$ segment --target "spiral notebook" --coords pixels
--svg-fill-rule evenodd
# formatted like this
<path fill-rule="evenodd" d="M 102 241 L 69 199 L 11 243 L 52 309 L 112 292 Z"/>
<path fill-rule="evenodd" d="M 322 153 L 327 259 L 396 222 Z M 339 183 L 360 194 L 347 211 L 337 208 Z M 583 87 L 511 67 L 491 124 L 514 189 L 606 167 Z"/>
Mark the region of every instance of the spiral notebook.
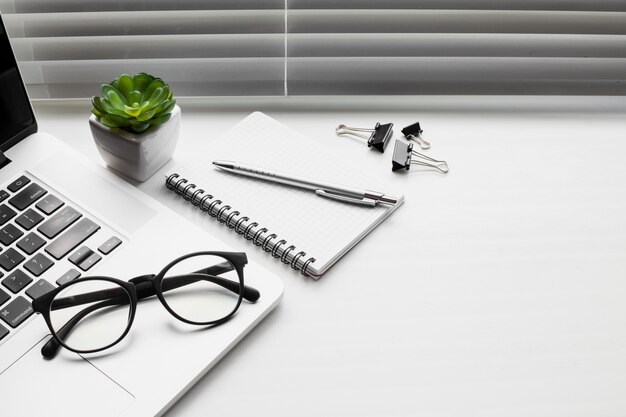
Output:
<path fill-rule="evenodd" d="M 404 199 L 399 193 L 384 186 L 378 186 L 375 180 L 363 175 L 363 169 L 350 169 L 343 160 L 302 135 L 260 112 L 254 112 L 209 145 L 196 160 L 167 174 L 166 186 L 223 224 L 252 242 L 270 255 L 311 277 L 318 278 L 364 237 L 401 205 Z M 364 207 L 323 198 L 310 191 L 224 172 L 213 167 L 212 160 L 228 160 L 331 182 L 383 191 L 399 198 L 398 204 L 393 206 Z"/>

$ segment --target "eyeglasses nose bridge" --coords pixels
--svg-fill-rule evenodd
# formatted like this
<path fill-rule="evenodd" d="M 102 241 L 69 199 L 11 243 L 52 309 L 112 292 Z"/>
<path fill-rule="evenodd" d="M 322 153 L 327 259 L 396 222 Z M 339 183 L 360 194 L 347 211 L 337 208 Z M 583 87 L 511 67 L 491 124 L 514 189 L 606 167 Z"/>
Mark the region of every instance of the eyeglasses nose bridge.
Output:
<path fill-rule="evenodd" d="M 151 282 L 156 275 L 154 274 L 147 274 L 142 276 L 134 277 L 128 281 L 136 286 L 142 283 L 147 282 Z"/>

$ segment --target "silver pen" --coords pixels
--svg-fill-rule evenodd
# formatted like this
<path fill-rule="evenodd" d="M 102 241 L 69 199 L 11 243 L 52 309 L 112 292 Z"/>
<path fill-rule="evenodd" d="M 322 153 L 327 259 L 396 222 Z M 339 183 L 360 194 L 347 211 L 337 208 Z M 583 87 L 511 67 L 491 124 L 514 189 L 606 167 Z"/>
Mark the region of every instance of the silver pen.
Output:
<path fill-rule="evenodd" d="M 393 205 L 397 203 L 397 198 L 386 195 L 380 192 L 362 189 L 319 181 L 312 179 L 251 166 L 230 161 L 213 161 L 213 164 L 220 169 L 236 174 L 292 186 L 305 189 L 312 190 L 319 196 L 337 200 L 349 203 L 365 205 L 372 207 L 379 203 Z"/>

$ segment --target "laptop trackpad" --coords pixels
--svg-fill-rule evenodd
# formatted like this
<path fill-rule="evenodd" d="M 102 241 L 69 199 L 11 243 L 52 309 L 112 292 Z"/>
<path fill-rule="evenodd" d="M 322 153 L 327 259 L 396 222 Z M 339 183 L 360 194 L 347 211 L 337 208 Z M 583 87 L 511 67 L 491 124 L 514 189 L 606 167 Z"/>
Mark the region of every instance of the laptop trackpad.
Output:
<path fill-rule="evenodd" d="M 0 379 L 1 406 L 2 410 L 11 410 L 11 416 L 91 416 L 116 416 L 133 404 L 134 397 L 78 355 L 65 351 L 52 360 L 46 360 L 41 357 L 40 349 L 49 338 L 45 338 L 31 349 L 3 373 Z"/>

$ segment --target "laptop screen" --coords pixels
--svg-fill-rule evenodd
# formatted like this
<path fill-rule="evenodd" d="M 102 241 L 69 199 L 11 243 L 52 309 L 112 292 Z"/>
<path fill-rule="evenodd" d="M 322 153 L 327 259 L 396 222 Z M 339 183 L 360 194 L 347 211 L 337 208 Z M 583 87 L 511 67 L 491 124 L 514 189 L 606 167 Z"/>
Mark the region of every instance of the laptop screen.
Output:
<path fill-rule="evenodd" d="M 0 16 L 0 128 L 0 150 L 5 151 L 13 145 L 25 137 L 37 131 L 35 119 L 26 90 L 21 78 L 4 25 Z"/>

